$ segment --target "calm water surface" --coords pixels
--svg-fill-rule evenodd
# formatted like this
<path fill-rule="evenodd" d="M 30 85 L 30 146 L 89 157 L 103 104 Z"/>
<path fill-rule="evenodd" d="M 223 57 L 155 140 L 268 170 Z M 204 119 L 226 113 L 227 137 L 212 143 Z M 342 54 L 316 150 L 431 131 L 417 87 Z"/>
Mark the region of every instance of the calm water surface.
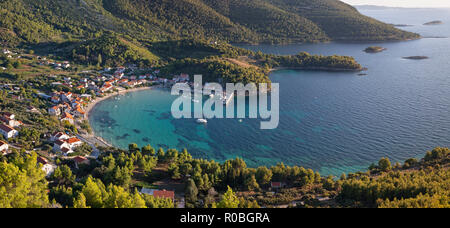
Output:
<path fill-rule="evenodd" d="M 96 133 L 118 147 L 125 148 L 133 141 L 142 146 L 150 143 L 155 147 L 187 149 L 196 157 L 221 161 L 237 157 L 243 157 L 250 166 L 271 165 L 281 162 L 291 165 L 300 165 L 319 171 L 326 176 L 363 170 L 381 157 L 388 157 L 394 161 L 402 161 L 408 158 L 423 156 L 424 152 L 438 146 L 450 146 L 450 39 L 446 38 L 450 36 L 450 10 L 412 9 L 391 9 L 386 10 L 364 10 L 363 13 L 389 23 L 413 25 L 402 29 L 420 33 L 425 37 L 443 37 L 404 42 L 354 44 L 340 43 L 273 46 L 274 45 L 243 46 L 250 49 L 279 54 L 294 54 L 304 50 L 313 54 L 330 55 L 334 54 L 354 56 L 362 65 L 369 68 L 366 76 L 361 77 L 354 73 L 333 73 L 284 70 L 272 73 L 271 81 L 280 83 L 280 126 L 274 130 L 259 130 L 260 120 L 215 119 L 209 121 L 207 125 L 199 125 L 193 120 L 176 120 L 171 117 L 170 108 L 174 97 L 166 90 L 156 90 L 140 91 L 105 101 L 95 107 L 90 118 L 91 125 Z M 375 54 L 366 54 L 362 50 L 371 45 L 380 45 L 387 48 L 386 52 Z M 401 57 L 423 55 L 431 57 L 421 61 L 405 60 Z M 421 25 L 432 20 L 444 20 L 444 25 L 430 26 Z"/>

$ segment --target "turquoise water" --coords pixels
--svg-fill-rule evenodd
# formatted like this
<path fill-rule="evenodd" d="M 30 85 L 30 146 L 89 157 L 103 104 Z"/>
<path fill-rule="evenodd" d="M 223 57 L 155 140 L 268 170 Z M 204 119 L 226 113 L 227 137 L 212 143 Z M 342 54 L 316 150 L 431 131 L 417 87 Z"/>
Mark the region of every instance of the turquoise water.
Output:
<path fill-rule="evenodd" d="M 271 73 L 271 81 L 280 83 L 280 126 L 274 130 L 259 130 L 260 120 L 216 119 L 209 121 L 207 125 L 199 125 L 192 119 L 177 120 L 172 118 L 170 112 L 171 103 L 176 97 L 171 96 L 168 90 L 159 89 L 135 92 L 102 102 L 93 109 L 90 118 L 91 125 L 96 133 L 118 147 L 125 148 L 133 141 L 142 146 L 150 143 L 155 147 L 187 149 L 196 157 L 221 161 L 237 157 L 243 157 L 250 166 L 271 165 L 281 162 L 291 165 L 300 165 L 319 171 L 325 175 L 364 170 L 367 166 L 385 156 L 395 161 L 402 161 L 408 158 L 423 156 L 424 152 L 438 146 L 450 146 L 450 52 L 450 38 L 427 38 L 415 41 L 371 44 L 336 43 L 275 46 L 271 45 L 247 46 L 243 47 L 268 53 L 289 54 L 305 51 L 315 54 L 329 55 L 333 54 L 353 56 L 368 69 L 367 76 L 360 77 L 355 73 L 339 73 L 284 70 Z M 419 33 L 426 37 L 450 37 L 450 10 L 389 9 L 361 11 L 367 15 L 372 16 L 389 23 L 414 25 L 405 29 Z M 385 52 L 376 54 L 366 54 L 362 50 L 371 45 L 380 45 L 389 49 Z M 405 60 L 401 57 L 426 54 L 431 59 L 419 61 Z M 421 26 L 431 20 L 443 20 L 445 25 L 433 26 Z"/>

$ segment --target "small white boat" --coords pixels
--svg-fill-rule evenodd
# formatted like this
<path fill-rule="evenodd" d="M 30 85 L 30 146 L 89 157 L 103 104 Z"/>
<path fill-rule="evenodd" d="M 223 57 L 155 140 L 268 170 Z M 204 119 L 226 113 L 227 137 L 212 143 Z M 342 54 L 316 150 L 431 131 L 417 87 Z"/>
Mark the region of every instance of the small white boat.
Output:
<path fill-rule="evenodd" d="M 200 101 L 195 99 L 191 100 L 195 103 L 200 103 Z"/>
<path fill-rule="evenodd" d="M 212 98 L 214 97 L 214 94 L 210 94 L 209 97 Z"/>
<path fill-rule="evenodd" d="M 205 119 L 199 119 L 198 118 L 197 123 L 203 124 L 206 124 L 208 121 Z"/>

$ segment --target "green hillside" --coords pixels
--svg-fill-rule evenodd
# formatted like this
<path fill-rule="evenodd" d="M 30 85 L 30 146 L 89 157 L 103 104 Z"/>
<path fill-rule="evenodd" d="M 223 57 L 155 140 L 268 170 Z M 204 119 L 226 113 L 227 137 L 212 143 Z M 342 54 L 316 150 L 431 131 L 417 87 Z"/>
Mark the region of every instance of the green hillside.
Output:
<path fill-rule="evenodd" d="M 98 37 L 99 32 L 111 30 L 118 33 L 140 41 L 160 41 L 189 38 L 224 41 L 226 42 L 259 43 L 318 42 L 332 40 L 358 41 L 375 40 L 397 40 L 417 38 L 416 34 L 405 32 L 360 14 L 353 7 L 336 0 L 175 0 L 43 0 L 39 1 L 31 0 L 1 0 L 0 5 L 0 40 L 5 44 L 32 43 L 51 41 L 63 41 L 81 39 L 90 39 Z"/>

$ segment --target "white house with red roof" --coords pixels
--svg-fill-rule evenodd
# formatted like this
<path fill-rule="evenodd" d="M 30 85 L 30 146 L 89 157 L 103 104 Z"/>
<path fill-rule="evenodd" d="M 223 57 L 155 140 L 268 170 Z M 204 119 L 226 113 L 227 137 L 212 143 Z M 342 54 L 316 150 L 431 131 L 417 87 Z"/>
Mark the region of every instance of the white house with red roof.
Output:
<path fill-rule="evenodd" d="M 62 132 L 57 132 L 53 134 L 50 139 L 51 141 L 55 141 L 59 140 L 63 141 L 69 139 L 70 137 L 66 134 Z"/>
<path fill-rule="evenodd" d="M 87 158 L 80 156 L 76 156 L 78 157 L 73 158 L 73 160 L 75 163 L 76 168 L 80 167 L 78 166 L 84 164 L 89 164 L 90 162 Z"/>
<path fill-rule="evenodd" d="M 61 114 L 61 110 L 59 105 L 55 105 L 57 106 L 54 106 L 48 109 L 48 111 L 49 115 L 56 116 L 62 115 Z"/>
<path fill-rule="evenodd" d="M 42 168 L 41 169 L 45 172 L 47 177 L 51 175 L 54 171 L 56 169 L 56 165 L 49 163 L 47 159 L 43 157 L 38 157 L 37 160 L 38 165 L 41 164 L 42 164 Z"/>
<path fill-rule="evenodd" d="M 6 112 L 2 112 L 0 116 L 0 121 L 4 123 L 4 124 L 14 128 L 14 127 L 18 127 L 24 124 L 22 122 L 15 119 L 15 115 L 11 113 Z"/>
<path fill-rule="evenodd" d="M 142 188 L 141 191 L 141 193 L 153 196 L 156 198 L 162 198 L 171 199 L 173 202 L 175 199 L 175 192 L 173 191 L 162 190 L 158 190 L 152 189 Z"/>
<path fill-rule="evenodd" d="M 73 112 L 74 115 L 80 118 L 84 117 L 85 113 L 84 109 L 83 111 L 80 106 L 77 106 Z"/>
<path fill-rule="evenodd" d="M 82 145 L 84 143 L 81 140 L 76 137 L 73 137 L 71 138 L 65 140 L 63 140 L 67 143 L 69 147 L 68 148 L 73 150 L 74 149 L 77 147 Z"/>
<path fill-rule="evenodd" d="M 0 124 L 0 132 L 6 139 L 13 138 L 18 136 L 19 132 L 13 128 L 4 124 Z"/>
<path fill-rule="evenodd" d="M 71 153 L 72 151 L 71 152 L 69 144 L 66 141 L 62 140 L 57 140 L 54 142 L 53 151 L 58 152 L 63 152 L 65 154 Z"/>
<path fill-rule="evenodd" d="M 60 122 L 67 121 L 71 124 L 74 124 L 74 119 L 72 115 L 66 112 L 64 112 L 63 115 L 62 115 L 60 120 L 62 121 Z"/>
<path fill-rule="evenodd" d="M 9 149 L 9 145 L 5 142 L 4 141 L 0 141 L 0 154 L 7 154 Z"/>
<path fill-rule="evenodd" d="M 71 99 L 73 94 L 70 92 L 66 92 L 68 93 L 63 93 L 61 96 L 62 100 L 66 102 L 70 102 Z"/>

